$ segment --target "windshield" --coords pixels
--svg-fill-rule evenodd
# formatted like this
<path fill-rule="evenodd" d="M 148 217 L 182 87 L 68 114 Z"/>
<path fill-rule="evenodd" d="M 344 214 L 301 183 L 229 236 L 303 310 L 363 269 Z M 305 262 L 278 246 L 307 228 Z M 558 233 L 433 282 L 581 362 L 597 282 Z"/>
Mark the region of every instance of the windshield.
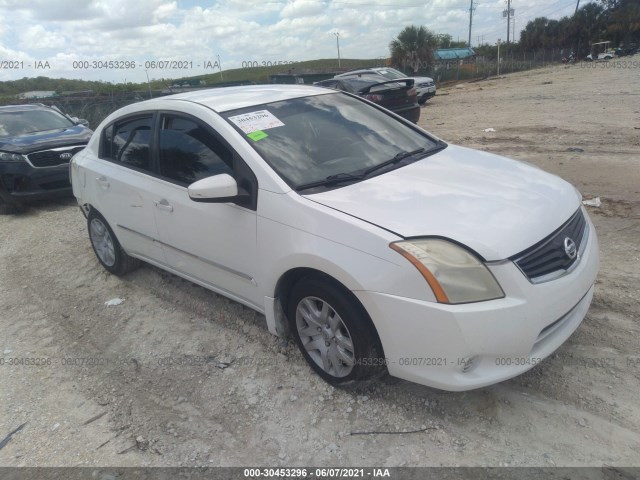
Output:
<path fill-rule="evenodd" d="M 426 133 L 411 127 L 365 102 L 342 93 L 320 95 L 282 101 L 225 112 L 224 115 L 230 123 L 238 129 L 252 146 L 279 175 L 294 189 L 335 176 L 348 176 L 354 181 L 362 180 L 352 176 L 361 175 L 401 154 L 418 150 L 427 154 L 431 151 L 442 148 L 444 144 L 429 137 Z M 376 174 L 385 172 L 377 169 Z"/>
<path fill-rule="evenodd" d="M 28 110 L 5 112 L 0 112 L 0 137 L 7 137 L 16 136 L 39 132 L 69 128 L 75 125 L 70 120 L 54 111 L 34 109 L 35 110 Z"/>
<path fill-rule="evenodd" d="M 376 72 L 391 80 L 401 78 L 407 78 L 407 75 L 406 75 L 399 71 L 391 68 L 386 69 L 378 70 Z"/>

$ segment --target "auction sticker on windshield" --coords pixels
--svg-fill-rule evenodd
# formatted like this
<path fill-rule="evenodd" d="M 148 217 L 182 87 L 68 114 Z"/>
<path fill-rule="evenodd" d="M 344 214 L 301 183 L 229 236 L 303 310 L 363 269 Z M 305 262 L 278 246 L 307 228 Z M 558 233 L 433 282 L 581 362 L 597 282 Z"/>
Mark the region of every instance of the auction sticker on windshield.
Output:
<path fill-rule="evenodd" d="M 261 110 L 259 111 L 251 112 L 229 117 L 228 119 L 236 125 L 247 134 L 260 130 L 265 130 L 285 125 L 282 122 L 270 112 L 266 110 Z"/>

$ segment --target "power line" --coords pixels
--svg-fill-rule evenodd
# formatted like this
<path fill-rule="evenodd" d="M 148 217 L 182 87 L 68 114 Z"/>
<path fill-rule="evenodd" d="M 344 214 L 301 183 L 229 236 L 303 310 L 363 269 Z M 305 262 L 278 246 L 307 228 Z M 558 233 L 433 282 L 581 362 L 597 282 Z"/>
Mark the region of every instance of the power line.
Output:
<path fill-rule="evenodd" d="M 550 11 L 544 10 L 539 12 L 536 16 L 548 16 L 556 12 L 566 8 L 570 5 L 573 5 L 573 0 L 568 3 L 565 3 L 559 7 L 554 9 Z M 489 30 L 482 31 L 484 35 L 489 36 L 494 33 L 501 33 L 503 27 L 500 27 Z M 522 13 L 531 10 L 536 6 L 530 6 L 519 11 Z M 563 0 L 558 0 L 546 8 L 559 4 Z M 526 24 L 527 22 L 525 18 L 521 16 L 521 24 Z"/>

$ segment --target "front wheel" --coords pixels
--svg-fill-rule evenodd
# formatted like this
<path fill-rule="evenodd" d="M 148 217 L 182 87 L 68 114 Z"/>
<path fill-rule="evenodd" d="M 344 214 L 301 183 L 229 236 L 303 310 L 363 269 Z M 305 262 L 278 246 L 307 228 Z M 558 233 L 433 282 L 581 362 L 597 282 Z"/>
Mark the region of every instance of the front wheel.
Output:
<path fill-rule="evenodd" d="M 303 279 L 294 286 L 289 297 L 287 316 L 296 342 L 303 355 L 313 370 L 329 383 L 336 386 L 341 386 L 376 377 L 385 371 L 381 348 L 366 313 L 360 305 L 344 291 L 328 279 L 320 277 L 308 277 Z"/>
<path fill-rule="evenodd" d="M 9 203 L 6 203 L 1 197 L 0 199 L 0 215 L 10 214 L 17 213 L 20 211 L 20 207 L 17 205 Z"/>
<path fill-rule="evenodd" d="M 94 251 L 99 261 L 106 270 L 118 276 L 123 275 L 137 268 L 141 264 L 139 260 L 129 256 L 122 248 L 106 220 L 96 211 L 92 209 L 88 217 L 88 229 L 91 243 Z"/>

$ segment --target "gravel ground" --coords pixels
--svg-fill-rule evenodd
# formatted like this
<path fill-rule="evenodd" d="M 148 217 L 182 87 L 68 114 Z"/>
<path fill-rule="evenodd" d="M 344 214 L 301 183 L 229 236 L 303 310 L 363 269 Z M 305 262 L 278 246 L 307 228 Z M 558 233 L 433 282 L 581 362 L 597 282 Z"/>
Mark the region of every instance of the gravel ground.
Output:
<path fill-rule="evenodd" d="M 389 378 L 352 392 L 331 388 L 310 371 L 295 346 L 268 334 L 264 317 L 238 304 L 147 265 L 122 279 L 109 275 L 99 266 L 88 240 L 85 221 L 72 199 L 36 205 L 20 215 L 0 216 L 0 356 L 0 440 L 20 425 L 25 424 L 0 451 L 1 466 L 280 466 L 303 465 L 332 466 L 640 466 L 640 353 L 639 349 L 640 293 L 640 69 L 584 68 L 576 66 L 547 68 L 443 89 L 423 107 L 421 124 L 447 141 L 526 160 L 573 182 L 586 197 L 600 196 L 602 207 L 590 209 L 601 243 L 602 265 L 593 305 L 578 331 L 551 357 L 522 376 L 494 386 L 464 393 L 448 393 Z M 38 358 L 40 365 L 8 365 L 11 358 Z M 104 305 L 113 298 L 125 299 L 119 306 Z M 352 433 L 376 431 L 397 432 L 389 435 Z"/>

